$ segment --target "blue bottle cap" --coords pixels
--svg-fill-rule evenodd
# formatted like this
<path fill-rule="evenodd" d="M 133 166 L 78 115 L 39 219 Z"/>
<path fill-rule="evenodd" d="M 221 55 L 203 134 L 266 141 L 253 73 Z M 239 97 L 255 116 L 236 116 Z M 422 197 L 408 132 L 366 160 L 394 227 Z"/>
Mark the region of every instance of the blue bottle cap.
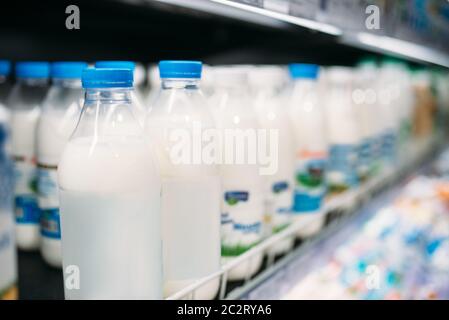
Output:
<path fill-rule="evenodd" d="M 314 64 L 307 64 L 293 63 L 289 65 L 289 70 L 290 74 L 293 79 L 303 78 L 308 79 L 317 79 L 319 70 L 319 66 Z"/>
<path fill-rule="evenodd" d="M 88 64 L 85 62 L 55 62 L 51 64 L 51 78 L 68 79 L 81 79 L 82 71 L 88 67 Z"/>
<path fill-rule="evenodd" d="M 83 88 L 127 88 L 133 86 L 133 72 L 129 69 L 105 68 L 88 68 L 83 70 L 82 75 L 82 84 Z"/>
<path fill-rule="evenodd" d="M 95 63 L 95 67 L 98 68 L 109 68 L 128 69 L 134 71 L 135 67 L 135 63 L 131 61 L 98 61 Z"/>
<path fill-rule="evenodd" d="M 50 64 L 47 62 L 18 62 L 16 65 L 16 77 L 19 78 L 48 78 L 50 74 Z"/>
<path fill-rule="evenodd" d="M 160 61 L 159 64 L 160 78 L 176 78 L 180 79 L 185 78 L 193 79 L 197 78 L 197 79 L 201 78 L 202 68 L 202 62 L 198 61 L 171 60 L 167 60 L 163 61 Z"/>
<path fill-rule="evenodd" d="M 11 62 L 7 60 L 0 60 L 0 76 L 8 76 L 10 74 L 11 70 Z"/>

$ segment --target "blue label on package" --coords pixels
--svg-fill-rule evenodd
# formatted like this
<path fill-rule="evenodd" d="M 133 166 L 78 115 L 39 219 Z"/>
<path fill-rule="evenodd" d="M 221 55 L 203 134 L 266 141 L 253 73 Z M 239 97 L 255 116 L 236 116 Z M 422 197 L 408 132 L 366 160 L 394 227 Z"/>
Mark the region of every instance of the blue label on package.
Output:
<path fill-rule="evenodd" d="M 41 210 L 41 235 L 45 237 L 56 239 L 61 239 L 60 223 L 60 219 L 59 210 L 57 209 L 44 209 L 46 210 Z"/>
<path fill-rule="evenodd" d="M 358 157 L 359 165 L 362 166 L 367 166 L 369 165 L 371 160 L 372 160 L 372 154 L 373 148 L 372 143 L 373 145 L 373 140 L 371 139 L 364 139 L 362 143 L 359 146 L 358 153 Z"/>
<path fill-rule="evenodd" d="M 357 167 L 358 156 L 357 151 L 357 146 L 350 144 L 335 144 L 330 147 L 328 169 L 330 173 L 338 173 L 339 175 L 338 181 L 330 181 L 330 183 L 334 183 L 341 184 L 349 186 L 355 186 L 358 182 L 358 178 L 356 169 Z"/>
<path fill-rule="evenodd" d="M 382 136 L 382 155 L 385 160 L 390 161 L 394 161 L 396 157 L 396 143 L 397 141 L 395 133 L 393 131 L 389 131 Z"/>
<path fill-rule="evenodd" d="M 37 200 L 34 196 L 28 195 L 24 195 L 20 196 L 16 196 L 15 201 L 15 206 L 16 222 L 20 224 L 39 224 L 40 212 L 38 207 Z"/>
<path fill-rule="evenodd" d="M 282 181 L 283 182 L 278 182 L 272 185 L 272 192 L 277 194 L 282 192 L 283 191 L 288 190 L 289 186 L 288 182 Z"/>
<path fill-rule="evenodd" d="M 323 195 L 312 195 L 309 193 L 304 193 L 296 191 L 295 190 L 294 198 L 293 213 L 296 214 L 301 213 L 305 213 L 318 210 L 321 206 L 322 201 L 323 199 Z"/>
<path fill-rule="evenodd" d="M 244 202 L 248 201 L 249 197 L 249 193 L 245 191 L 228 191 L 230 192 L 225 192 L 225 201 L 230 205 L 234 205 L 238 203 L 239 202 Z"/>

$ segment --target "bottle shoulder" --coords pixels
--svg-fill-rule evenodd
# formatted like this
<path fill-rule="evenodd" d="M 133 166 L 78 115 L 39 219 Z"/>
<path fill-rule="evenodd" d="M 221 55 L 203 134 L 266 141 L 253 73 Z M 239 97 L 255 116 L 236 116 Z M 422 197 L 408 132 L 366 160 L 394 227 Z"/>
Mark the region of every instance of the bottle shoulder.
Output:
<path fill-rule="evenodd" d="M 209 109 L 208 102 L 201 92 L 197 90 L 181 89 L 177 89 L 175 90 L 160 90 L 149 105 L 149 109 L 146 118 L 146 122 L 162 121 L 176 123 L 180 125 L 183 123 L 187 124 L 193 121 L 199 121 L 206 125 L 212 125 L 213 120 Z"/>
<path fill-rule="evenodd" d="M 71 88 L 51 87 L 42 103 L 43 112 L 53 111 L 54 112 L 64 112 L 71 108 L 75 105 L 79 109 L 83 106 L 84 100 L 84 94 L 82 88 L 76 89 Z"/>

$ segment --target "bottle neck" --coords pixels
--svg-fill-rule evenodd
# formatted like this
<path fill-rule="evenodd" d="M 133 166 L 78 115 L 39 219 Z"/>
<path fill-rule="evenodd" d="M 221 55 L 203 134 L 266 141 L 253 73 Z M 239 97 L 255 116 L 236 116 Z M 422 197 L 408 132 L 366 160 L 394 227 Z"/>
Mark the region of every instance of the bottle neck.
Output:
<path fill-rule="evenodd" d="M 47 86 L 48 84 L 48 78 L 18 78 L 18 83 L 27 85 L 32 86 Z"/>
<path fill-rule="evenodd" d="M 52 81 L 53 85 L 56 86 L 70 88 L 74 88 L 78 89 L 82 87 L 81 80 L 82 79 L 70 79 L 54 78 Z"/>
<path fill-rule="evenodd" d="M 196 79 L 180 79 L 164 78 L 166 79 L 161 79 L 162 89 L 198 89 L 200 79 L 194 78 Z"/>
<path fill-rule="evenodd" d="M 86 103 L 89 102 L 114 103 L 127 104 L 132 102 L 131 93 L 132 95 L 132 87 L 127 88 L 86 88 L 85 99 Z"/>

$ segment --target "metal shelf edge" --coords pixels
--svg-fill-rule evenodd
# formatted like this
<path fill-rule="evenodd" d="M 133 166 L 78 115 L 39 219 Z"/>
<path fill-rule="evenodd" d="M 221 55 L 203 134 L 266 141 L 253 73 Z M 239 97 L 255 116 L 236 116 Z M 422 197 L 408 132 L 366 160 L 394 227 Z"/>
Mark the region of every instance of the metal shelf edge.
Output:
<path fill-rule="evenodd" d="M 250 5 L 227 0 L 194 0 L 190 1 L 182 0 L 145 0 L 146 3 L 152 1 L 219 15 L 275 28 L 285 29 L 291 27 L 292 25 L 302 27 L 310 30 L 327 34 L 337 38 L 338 43 L 357 48 L 377 53 L 394 55 L 409 60 L 422 63 L 429 63 L 449 68 L 449 55 L 438 50 L 429 48 L 425 46 L 396 38 L 363 32 L 345 32 L 336 26 L 309 19 L 306 19 Z"/>

